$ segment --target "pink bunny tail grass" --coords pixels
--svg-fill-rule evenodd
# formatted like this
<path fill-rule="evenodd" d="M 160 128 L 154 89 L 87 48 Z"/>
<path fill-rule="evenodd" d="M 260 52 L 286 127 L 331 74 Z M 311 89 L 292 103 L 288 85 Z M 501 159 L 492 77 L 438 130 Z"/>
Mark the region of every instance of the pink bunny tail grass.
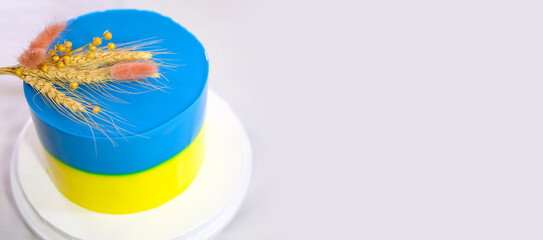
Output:
<path fill-rule="evenodd" d="M 29 68 L 35 68 L 41 64 L 45 60 L 47 56 L 46 51 L 52 43 L 60 34 L 66 27 L 66 23 L 56 23 L 46 27 L 30 44 L 29 48 L 18 58 L 18 62 L 23 66 Z"/>
<path fill-rule="evenodd" d="M 119 63 L 114 65 L 111 69 L 111 73 L 112 77 L 118 80 L 133 80 L 140 79 L 153 76 L 158 74 L 158 68 L 155 62 L 148 61 L 143 62 L 135 62 Z"/>
<path fill-rule="evenodd" d="M 24 53 L 19 56 L 18 61 L 21 65 L 27 68 L 33 69 L 38 67 L 46 58 L 46 49 L 44 48 L 33 48 L 26 50 Z"/>
<path fill-rule="evenodd" d="M 55 40 L 67 26 L 65 22 L 62 22 L 58 23 L 52 24 L 48 26 L 31 42 L 29 49 L 38 48 L 43 48 L 47 49 Z"/>

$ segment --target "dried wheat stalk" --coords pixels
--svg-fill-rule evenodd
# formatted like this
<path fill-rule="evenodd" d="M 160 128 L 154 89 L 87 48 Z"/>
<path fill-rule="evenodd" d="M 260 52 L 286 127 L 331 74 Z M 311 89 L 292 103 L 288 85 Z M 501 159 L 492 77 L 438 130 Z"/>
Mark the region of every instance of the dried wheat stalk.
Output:
<path fill-rule="evenodd" d="M 56 89 L 54 85 L 50 82 L 44 79 L 38 77 L 30 76 L 24 76 L 23 81 L 28 84 L 32 87 L 38 92 L 44 95 L 50 99 L 59 106 L 63 106 L 73 112 L 86 112 L 86 109 L 82 106 L 84 105 L 73 98 L 66 96 L 66 94 Z"/>
<path fill-rule="evenodd" d="M 89 43 L 74 50 L 70 41 L 54 45 L 53 49 L 47 50 L 67 25 L 61 23 L 48 26 L 43 32 L 39 34 L 29 47 L 19 58 L 19 65 L 8 67 L 0 67 L 0 74 L 8 74 L 17 76 L 32 87 L 57 109 L 62 114 L 78 122 L 99 130 L 104 131 L 93 119 L 87 119 L 91 115 L 106 122 L 112 118 L 102 111 L 100 107 L 96 106 L 83 92 L 89 93 L 83 89 L 78 90 L 80 84 L 88 85 L 90 90 L 95 89 L 98 94 L 102 94 L 101 89 L 107 89 L 112 81 L 125 82 L 136 81 L 149 77 L 155 77 L 159 76 L 157 65 L 153 60 L 154 52 L 148 51 L 138 51 L 138 46 L 130 46 L 115 50 L 116 46 L 111 41 L 106 47 L 98 48 L 102 43 L 102 37 L 96 37 Z M 111 40 L 112 34 L 107 30 L 103 35 L 105 40 Z M 99 112 L 104 116 L 98 116 Z"/>
<path fill-rule="evenodd" d="M 77 82 L 81 84 L 100 83 L 114 80 L 111 75 L 110 68 L 103 68 L 88 70 L 81 70 L 73 68 L 59 68 L 52 65 L 47 72 L 37 69 L 23 69 L 23 75 L 27 76 L 31 76 L 38 77 L 46 79 L 53 81 L 70 82 Z"/>

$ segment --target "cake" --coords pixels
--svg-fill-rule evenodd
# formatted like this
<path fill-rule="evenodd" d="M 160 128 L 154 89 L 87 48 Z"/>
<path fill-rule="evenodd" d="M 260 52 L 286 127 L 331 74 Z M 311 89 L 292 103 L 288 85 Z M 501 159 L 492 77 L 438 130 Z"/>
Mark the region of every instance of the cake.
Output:
<path fill-rule="evenodd" d="M 44 98 L 36 97 L 41 93 L 28 84 L 24 84 L 24 93 L 31 110 L 32 119 L 45 154 L 48 174 L 58 190 L 69 200 L 82 207 L 95 212 L 113 214 L 124 214 L 140 212 L 160 206 L 182 193 L 196 176 L 205 156 L 205 114 L 207 90 L 208 63 L 204 48 L 192 34 L 171 19 L 150 11 L 130 10 L 110 10 L 110 11 L 90 13 L 68 21 L 67 27 L 58 39 L 71 41 L 74 49 L 83 46 L 96 37 L 108 32 L 114 37 L 103 44 L 111 42 L 117 45 L 147 43 L 139 45 L 143 49 L 148 49 L 157 55 L 152 57 L 158 61 L 161 78 L 150 78 L 151 88 L 147 85 L 134 85 L 129 82 L 112 83 L 106 94 L 81 84 L 77 90 L 93 101 L 101 104 L 104 114 L 98 113 L 94 119 L 101 129 L 76 121 L 50 106 Z"/>

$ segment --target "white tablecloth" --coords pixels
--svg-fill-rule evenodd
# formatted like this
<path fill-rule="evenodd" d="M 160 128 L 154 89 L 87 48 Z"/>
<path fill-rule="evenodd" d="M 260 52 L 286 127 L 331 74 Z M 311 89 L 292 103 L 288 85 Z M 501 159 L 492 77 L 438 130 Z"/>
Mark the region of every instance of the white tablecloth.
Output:
<path fill-rule="evenodd" d="M 253 178 L 246 200 L 237 217 L 218 239 L 403 239 L 424 240 L 447 239 L 543 239 L 543 197 L 541 193 L 543 161 L 543 115 L 541 111 L 543 100 L 543 18 L 541 1 L 530 0 L 508 1 L 471 0 L 467 1 L 432 1 L 278 0 L 270 1 L 248 0 L 172 0 L 168 1 L 126 0 L 122 6 L 154 10 L 171 17 L 196 35 L 204 44 L 210 60 L 210 86 L 230 103 L 246 126 L 253 145 L 254 155 Z M 12 0 L 0 3 L 0 65 L 14 64 L 16 57 L 47 19 L 75 16 L 91 9 L 108 7 L 105 0 L 79 1 L 85 5 L 76 5 L 67 0 L 51 4 L 36 0 Z M 0 76 L 0 239 L 31 239 L 14 209 L 7 185 L 7 167 L 14 138 L 28 115 L 19 80 Z"/>

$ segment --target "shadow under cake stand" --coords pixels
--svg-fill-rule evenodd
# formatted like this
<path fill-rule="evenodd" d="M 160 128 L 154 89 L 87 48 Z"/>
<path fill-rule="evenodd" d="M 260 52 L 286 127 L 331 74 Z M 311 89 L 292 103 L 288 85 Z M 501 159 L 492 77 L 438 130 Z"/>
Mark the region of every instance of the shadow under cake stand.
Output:
<path fill-rule="evenodd" d="M 208 239 L 217 235 L 232 219 L 238 210 L 247 191 L 251 174 L 252 156 L 250 142 L 243 126 L 228 104 L 210 89 L 208 96 L 206 119 L 206 154 L 199 173 L 189 187 L 177 197 L 156 208 L 139 213 L 120 215 L 102 214 L 85 209 L 71 202 L 58 191 L 49 177 L 45 165 L 43 150 L 30 119 L 20 133 L 13 152 L 10 173 L 11 189 L 17 208 L 30 229 L 39 237 L 46 239 L 197 239 Z"/>

